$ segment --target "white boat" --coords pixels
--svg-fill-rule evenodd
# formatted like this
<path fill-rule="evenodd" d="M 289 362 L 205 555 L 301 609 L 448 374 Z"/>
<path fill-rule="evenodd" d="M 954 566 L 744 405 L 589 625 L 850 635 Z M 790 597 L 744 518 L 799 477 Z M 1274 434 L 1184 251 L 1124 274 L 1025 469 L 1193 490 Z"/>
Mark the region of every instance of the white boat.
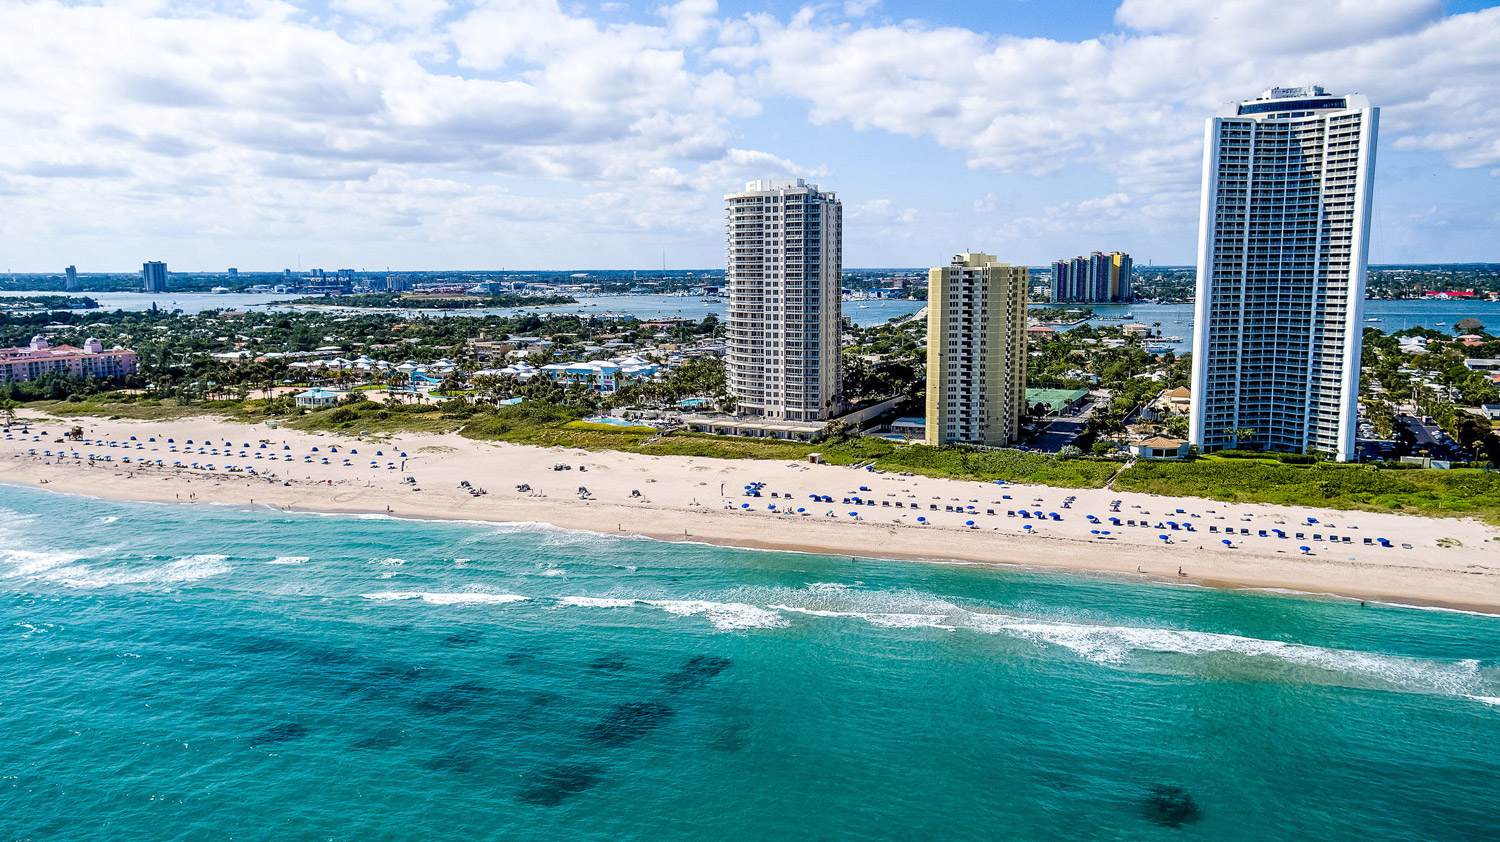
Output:
<path fill-rule="evenodd" d="M 1381 322 L 1382 320 L 1378 318 L 1367 318 L 1365 322 L 1374 323 Z"/>

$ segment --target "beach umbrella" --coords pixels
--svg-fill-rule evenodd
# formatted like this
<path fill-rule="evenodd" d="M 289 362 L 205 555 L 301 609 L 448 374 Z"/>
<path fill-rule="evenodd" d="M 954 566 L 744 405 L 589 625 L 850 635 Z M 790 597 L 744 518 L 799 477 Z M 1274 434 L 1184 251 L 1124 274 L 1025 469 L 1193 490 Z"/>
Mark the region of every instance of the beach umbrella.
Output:
<path fill-rule="evenodd" d="M 1099 530 L 1091 530 L 1091 534 L 1097 535 L 1101 534 Z"/>
<path fill-rule="evenodd" d="M 749 509 L 749 506 L 750 507 L 748 503 L 742 503 L 741 506 L 742 509 Z"/>
<path fill-rule="evenodd" d="M 315 446 L 311 448 L 311 452 L 316 452 L 320 451 L 318 447 Z"/>
<path fill-rule="evenodd" d="M 1170 542 L 1169 536 L 1165 534 L 1158 535 L 1158 537 L 1165 542 Z"/>
<path fill-rule="evenodd" d="M 1221 542 L 1227 546 L 1231 546 L 1232 548 L 1232 541 L 1228 539 L 1223 539 Z"/>
<path fill-rule="evenodd" d="M 407 456 L 406 452 L 400 452 L 399 456 L 402 458 L 406 458 Z"/>
<path fill-rule="evenodd" d="M 799 513 L 805 513 L 805 508 L 803 508 L 799 507 L 796 511 Z"/>
<path fill-rule="evenodd" d="M 920 523 L 925 523 L 927 519 L 924 517 L 919 516 L 916 520 Z"/>
<path fill-rule="evenodd" d="M 859 515 L 860 514 L 856 511 L 852 511 L 847 514 L 852 517 L 856 517 L 856 519 Z"/>
<path fill-rule="evenodd" d="M 1107 535 L 1111 534 L 1109 530 L 1107 530 L 1101 531 L 1100 535 Z"/>
<path fill-rule="evenodd" d="M 974 526 L 976 521 L 970 520 L 966 521 L 965 525 L 970 526 Z"/>
<path fill-rule="evenodd" d="M 1030 531 L 1034 528 L 1031 524 L 1025 524 L 1022 528 L 1026 531 Z"/>
<path fill-rule="evenodd" d="M 1306 554 L 1306 553 L 1310 552 L 1310 547 L 1306 546 L 1302 546 L 1298 548 L 1302 553 Z"/>
<path fill-rule="evenodd" d="M 289 445 L 284 445 L 283 448 L 283 450 L 289 450 L 291 449 Z"/>
<path fill-rule="evenodd" d="M 376 456 L 383 456 L 383 451 L 377 450 Z"/>
<path fill-rule="evenodd" d="M 768 504 L 768 509 L 771 510 L 775 510 L 776 508 L 776 504 Z"/>

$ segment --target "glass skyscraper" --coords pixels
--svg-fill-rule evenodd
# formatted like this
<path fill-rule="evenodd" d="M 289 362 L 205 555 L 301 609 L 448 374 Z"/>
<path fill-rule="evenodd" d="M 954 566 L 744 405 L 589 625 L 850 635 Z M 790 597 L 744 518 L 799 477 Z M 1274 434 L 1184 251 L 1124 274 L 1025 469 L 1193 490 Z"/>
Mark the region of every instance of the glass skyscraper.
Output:
<path fill-rule="evenodd" d="M 1287 452 L 1320 452 L 1344 461 L 1354 458 L 1363 313 L 1378 114 L 1363 95 L 1334 96 L 1317 87 L 1273 88 L 1252 100 L 1224 105 L 1206 126 L 1196 290 L 1190 440 L 1205 451 L 1237 447 Z"/>

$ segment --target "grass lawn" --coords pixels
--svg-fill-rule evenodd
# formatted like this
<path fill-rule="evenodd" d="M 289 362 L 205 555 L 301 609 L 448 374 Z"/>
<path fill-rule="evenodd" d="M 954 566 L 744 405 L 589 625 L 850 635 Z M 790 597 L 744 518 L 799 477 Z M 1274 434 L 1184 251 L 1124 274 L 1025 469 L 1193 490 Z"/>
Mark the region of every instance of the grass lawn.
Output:
<path fill-rule="evenodd" d="M 1270 459 L 1227 459 L 1207 456 L 1188 462 L 1140 462 L 1120 474 L 1113 487 L 1125 490 L 1166 495 L 1189 496 L 1229 501 L 1381 511 L 1391 511 L 1432 516 L 1472 516 L 1500 525 L 1500 473 L 1469 469 L 1417 469 L 1403 470 L 1379 469 L 1372 465 L 1321 463 L 1307 466 L 1289 465 Z"/>

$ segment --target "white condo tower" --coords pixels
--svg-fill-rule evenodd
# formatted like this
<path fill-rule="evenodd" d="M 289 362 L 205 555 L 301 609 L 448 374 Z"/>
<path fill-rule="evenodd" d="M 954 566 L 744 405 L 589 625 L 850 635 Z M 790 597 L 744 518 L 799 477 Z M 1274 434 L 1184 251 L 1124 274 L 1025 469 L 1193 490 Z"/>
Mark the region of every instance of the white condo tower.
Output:
<path fill-rule="evenodd" d="M 1244 447 L 1286 452 L 1322 452 L 1342 461 L 1354 459 L 1362 328 L 1378 113 L 1362 95 L 1334 96 L 1317 87 L 1273 88 L 1252 100 L 1224 105 L 1206 126 L 1195 309 L 1190 441 L 1205 451 Z"/>
<path fill-rule="evenodd" d="M 826 193 L 800 179 L 770 179 L 749 182 L 744 192 L 726 195 L 728 316 L 727 383 L 741 414 L 785 421 L 821 421 L 836 413 L 841 388 L 840 357 L 842 254 L 842 207 L 833 193 Z"/>

